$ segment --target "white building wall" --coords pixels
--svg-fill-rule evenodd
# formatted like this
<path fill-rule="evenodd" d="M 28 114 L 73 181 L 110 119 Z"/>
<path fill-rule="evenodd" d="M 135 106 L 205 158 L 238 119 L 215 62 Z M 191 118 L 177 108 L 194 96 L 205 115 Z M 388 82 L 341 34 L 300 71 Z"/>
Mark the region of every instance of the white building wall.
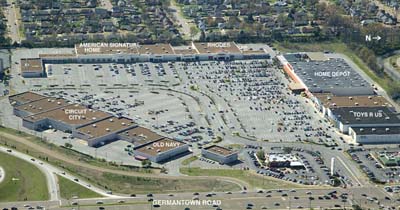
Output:
<path fill-rule="evenodd" d="M 27 78 L 39 78 L 44 76 L 44 73 L 42 72 L 22 72 L 21 75 L 22 77 Z"/>
<path fill-rule="evenodd" d="M 203 148 L 201 152 L 204 157 L 209 159 L 214 160 L 222 164 L 225 164 L 236 161 L 238 157 L 237 153 L 232 154 L 228 156 L 224 156 L 210 152 L 210 151 L 204 149 Z"/>

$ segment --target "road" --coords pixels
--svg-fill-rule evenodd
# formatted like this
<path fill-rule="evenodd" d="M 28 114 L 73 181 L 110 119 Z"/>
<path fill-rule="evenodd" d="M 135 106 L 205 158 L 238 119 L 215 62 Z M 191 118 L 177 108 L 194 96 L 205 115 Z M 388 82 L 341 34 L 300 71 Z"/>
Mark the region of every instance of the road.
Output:
<path fill-rule="evenodd" d="M 390 57 L 394 55 L 400 55 L 400 50 L 396 50 L 398 51 L 395 51 L 377 58 L 378 65 L 381 67 L 383 67 L 386 73 L 395 80 L 400 81 L 400 71 L 399 71 L 393 67 L 390 63 L 389 58 Z M 399 62 L 400 61 L 396 62 L 399 63 Z"/>
<path fill-rule="evenodd" d="M 200 36 L 200 33 L 198 33 L 193 37 L 191 37 L 190 30 L 191 25 L 188 22 L 188 21 L 182 14 L 179 7 L 177 6 L 175 1 L 173 0 L 174 1 L 170 1 L 170 10 L 173 12 L 171 12 L 175 18 L 179 26 L 180 25 L 183 27 L 178 27 L 178 28 L 181 32 L 183 36 L 186 36 L 191 38 L 191 40 L 198 40 Z"/>
<path fill-rule="evenodd" d="M 16 1 L 13 0 L 7 0 L 7 4 L 11 6 L 6 7 L 5 12 L 5 17 L 7 20 L 7 26 L 9 31 L 8 35 L 11 39 L 13 44 L 15 42 L 20 43 L 21 41 L 21 36 L 19 30 L 19 23 L 17 15 L 17 10 L 18 8 L 12 3 Z"/>
<path fill-rule="evenodd" d="M 310 189 L 282 190 L 282 192 L 278 189 L 268 191 L 258 192 L 250 191 L 246 193 L 238 192 L 226 193 L 220 192 L 216 192 L 211 196 L 206 196 L 207 193 L 201 193 L 197 196 L 200 201 L 209 201 L 220 202 L 221 209 L 237 210 L 245 209 L 248 204 L 253 205 L 255 210 L 264 207 L 271 209 L 297 209 L 301 207 L 306 208 L 312 207 L 315 208 L 332 208 L 336 205 L 348 207 L 355 203 L 365 208 L 377 209 L 380 204 L 387 206 L 394 206 L 400 203 L 397 201 L 384 199 L 385 195 L 373 190 L 365 188 L 343 189 L 336 189 Z M 45 206 L 49 209 L 71 209 L 71 204 L 75 202 L 75 209 L 99 209 L 99 206 L 103 206 L 108 210 L 114 209 L 118 210 L 127 209 L 141 209 L 145 210 L 149 209 L 176 210 L 180 209 L 182 210 L 186 207 L 190 207 L 190 209 L 216 209 L 210 205 L 161 205 L 161 208 L 152 208 L 153 202 L 148 201 L 149 197 L 145 195 L 137 195 L 136 197 L 116 198 L 75 199 L 69 200 L 62 200 L 62 202 L 47 201 L 37 202 L 28 202 L 0 203 L 0 208 L 14 206 L 22 208 L 25 205 L 40 205 Z M 191 201 L 194 197 L 193 193 L 179 193 L 175 194 L 153 194 L 154 203 L 159 203 L 165 201 Z M 321 198 L 334 190 L 337 191 L 338 196 L 343 193 L 348 193 L 347 199 L 325 198 Z M 379 203 L 368 201 L 367 197 L 375 197 L 381 200 Z M 315 199 L 310 201 L 309 197 Z M 361 194 L 368 194 L 366 197 Z"/>

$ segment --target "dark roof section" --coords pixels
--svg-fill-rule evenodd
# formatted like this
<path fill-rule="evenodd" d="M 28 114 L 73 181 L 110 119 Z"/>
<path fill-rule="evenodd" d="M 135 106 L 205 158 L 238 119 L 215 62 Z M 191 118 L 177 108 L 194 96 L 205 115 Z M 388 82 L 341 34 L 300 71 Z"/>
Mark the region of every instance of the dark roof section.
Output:
<path fill-rule="evenodd" d="M 338 120 L 345 124 L 395 124 L 400 123 L 400 119 L 399 119 L 397 114 L 393 112 L 389 109 L 385 107 L 343 107 L 341 108 L 335 108 L 331 109 L 333 114 L 337 117 Z"/>
<path fill-rule="evenodd" d="M 335 95 L 349 96 L 350 95 L 373 95 L 374 91 L 371 85 L 358 74 L 344 59 L 338 58 L 330 58 L 329 60 L 315 61 L 311 61 L 306 54 L 285 54 L 284 56 L 291 64 L 295 72 L 301 79 L 312 93 L 331 93 Z"/>

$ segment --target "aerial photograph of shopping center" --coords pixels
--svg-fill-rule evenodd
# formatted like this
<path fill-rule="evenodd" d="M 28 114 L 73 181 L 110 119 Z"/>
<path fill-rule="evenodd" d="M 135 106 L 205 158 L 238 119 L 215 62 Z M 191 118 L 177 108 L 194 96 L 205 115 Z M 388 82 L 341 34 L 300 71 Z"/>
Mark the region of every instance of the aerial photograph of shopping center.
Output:
<path fill-rule="evenodd" d="M 400 0 L 301 0 L 0 0 L 0 210 L 37 209 L 62 210 L 230 210 L 254 209 L 397 210 L 400 206 Z"/>

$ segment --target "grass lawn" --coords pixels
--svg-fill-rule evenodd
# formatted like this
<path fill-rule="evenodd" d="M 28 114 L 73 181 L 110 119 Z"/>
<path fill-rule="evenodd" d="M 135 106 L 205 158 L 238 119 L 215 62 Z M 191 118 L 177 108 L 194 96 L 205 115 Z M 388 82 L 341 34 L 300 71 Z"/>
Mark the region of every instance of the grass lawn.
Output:
<path fill-rule="evenodd" d="M 188 165 L 192 162 L 198 159 L 198 157 L 197 156 L 193 156 L 189 158 L 188 158 L 183 161 L 182 160 L 182 165 Z"/>
<path fill-rule="evenodd" d="M 245 182 L 254 187 L 265 189 L 281 189 L 304 188 L 305 186 L 292 183 L 272 178 L 259 175 L 253 172 L 241 170 L 231 169 L 212 169 L 190 168 L 181 168 L 180 171 L 181 173 L 192 176 L 223 176 L 235 178 L 239 179 Z"/>
<path fill-rule="evenodd" d="M 390 79 L 386 77 L 382 78 L 377 76 L 357 55 L 342 42 L 323 42 L 319 43 L 275 43 L 274 46 L 279 50 L 283 52 L 290 52 L 309 51 L 309 52 L 313 51 L 317 51 L 321 52 L 326 51 L 330 51 L 343 54 L 350 58 L 353 62 L 363 70 L 368 76 L 382 87 L 386 91 L 388 90 L 388 86 Z"/>
<path fill-rule="evenodd" d="M 173 179 L 151 178 L 140 177 L 130 176 L 124 176 L 115 174 L 107 173 L 103 173 L 101 178 L 102 180 L 102 184 L 108 187 L 113 189 L 115 191 L 129 194 L 130 193 L 142 194 L 143 193 L 159 193 L 182 192 L 193 192 L 226 191 L 237 191 L 241 189 L 238 185 L 228 182 L 222 182 L 218 180 L 206 179 Z"/>
<path fill-rule="evenodd" d="M 45 176 L 40 170 L 33 165 L 23 160 L 17 158 L 13 156 L 0 152 L 0 165 L 5 171 L 6 175 L 4 180 L 0 184 L 0 202 L 24 201 L 25 200 L 33 201 L 46 200 L 49 198 L 47 183 Z"/>
<path fill-rule="evenodd" d="M 101 197 L 103 196 L 82 186 L 61 176 L 57 175 L 58 182 L 60 190 L 60 194 L 62 198 L 69 199 L 75 196 L 79 198 L 96 198 Z"/>

